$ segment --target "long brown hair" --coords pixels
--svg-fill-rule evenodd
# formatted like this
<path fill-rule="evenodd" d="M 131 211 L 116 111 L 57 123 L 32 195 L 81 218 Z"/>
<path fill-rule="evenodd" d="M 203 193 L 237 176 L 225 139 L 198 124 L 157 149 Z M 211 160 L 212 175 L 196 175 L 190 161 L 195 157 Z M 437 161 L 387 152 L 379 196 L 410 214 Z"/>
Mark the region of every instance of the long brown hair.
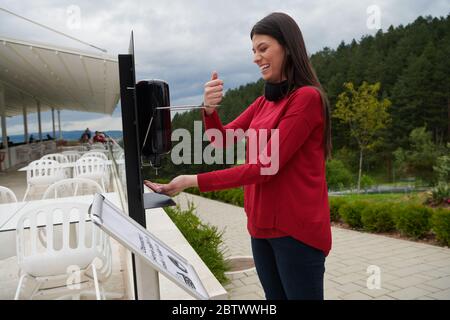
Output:
<path fill-rule="evenodd" d="M 251 30 L 250 36 L 251 40 L 255 34 L 266 35 L 270 36 L 276 39 L 284 48 L 285 53 L 283 65 L 284 74 L 286 75 L 289 89 L 287 95 L 296 89 L 305 86 L 313 86 L 320 92 L 323 108 L 324 124 L 324 139 L 323 143 L 325 159 L 331 157 L 331 118 L 329 101 L 326 94 L 321 85 L 308 57 L 306 48 L 301 31 L 295 20 L 285 13 L 273 12 L 256 23 Z"/>

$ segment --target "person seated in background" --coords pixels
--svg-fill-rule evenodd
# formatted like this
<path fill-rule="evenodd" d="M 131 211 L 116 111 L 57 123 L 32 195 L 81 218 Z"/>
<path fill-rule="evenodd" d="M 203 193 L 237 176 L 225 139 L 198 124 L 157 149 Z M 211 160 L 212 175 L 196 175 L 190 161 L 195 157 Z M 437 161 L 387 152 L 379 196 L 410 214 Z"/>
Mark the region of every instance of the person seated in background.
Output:
<path fill-rule="evenodd" d="M 104 132 L 100 132 L 100 134 L 104 139 L 104 140 L 106 144 L 109 140 L 109 136 L 107 136 Z"/>
<path fill-rule="evenodd" d="M 79 143 L 90 143 L 90 139 L 87 133 L 83 133 L 79 141 L 81 142 Z"/>
<path fill-rule="evenodd" d="M 8 135 L 7 138 L 8 147 L 15 145 L 14 144 L 11 140 L 10 142 L 10 138 Z"/>
<path fill-rule="evenodd" d="M 51 137 L 48 133 L 47 136 L 46 134 L 47 140 L 53 140 L 52 135 Z"/>
<path fill-rule="evenodd" d="M 86 130 L 84 132 L 86 135 L 87 133 L 88 139 L 91 139 L 91 130 L 90 132 L 89 128 L 86 128 Z"/>
<path fill-rule="evenodd" d="M 34 142 L 34 138 L 32 134 L 31 133 L 29 140 L 30 143 L 33 143 Z"/>
<path fill-rule="evenodd" d="M 96 142 L 106 143 L 107 142 L 105 137 L 101 132 L 97 131 L 95 131 L 95 137 L 94 135 L 93 140 L 94 144 Z"/>

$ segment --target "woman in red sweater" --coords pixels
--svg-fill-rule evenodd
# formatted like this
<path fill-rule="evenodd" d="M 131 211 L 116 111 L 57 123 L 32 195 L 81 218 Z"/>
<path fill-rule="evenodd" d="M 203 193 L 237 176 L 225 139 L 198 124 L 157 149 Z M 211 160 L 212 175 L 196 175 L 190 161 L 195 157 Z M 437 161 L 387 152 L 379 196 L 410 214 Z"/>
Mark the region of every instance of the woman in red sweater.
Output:
<path fill-rule="evenodd" d="M 257 134 L 257 141 L 247 138 L 245 164 L 227 169 L 194 175 L 184 175 L 176 177 L 168 184 L 155 184 L 145 180 L 147 185 L 157 192 L 173 195 L 189 187 L 198 186 L 201 192 L 244 186 L 244 200 L 255 265 L 267 299 L 323 299 L 323 280 L 325 268 L 325 259 L 331 248 L 331 234 L 327 187 L 325 176 L 325 161 L 331 151 L 331 129 L 329 105 L 325 94 L 309 61 L 301 32 L 295 21 L 285 13 L 272 13 L 258 22 L 251 31 L 254 59 L 265 81 L 265 94 L 257 98 L 243 113 L 230 123 L 223 126 L 214 107 L 220 103 L 222 98 L 223 83 L 214 71 L 211 81 L 205 83 L 204 106 L 203 117 L 206 129 L 217 129 L 225 136 L 227 130 L 238 130 L 258 132 L 263 131 L 270 132 L 267 136 Z M 264 139 L 262 150 L 258 150 L 258 159 L 249 158 L 254 143 L 259 144 Z M 218 134 L 210 135 L 213 144 L 217 147 L 227 146 L 230 141 L 225 139 L 217 141 Z"/>

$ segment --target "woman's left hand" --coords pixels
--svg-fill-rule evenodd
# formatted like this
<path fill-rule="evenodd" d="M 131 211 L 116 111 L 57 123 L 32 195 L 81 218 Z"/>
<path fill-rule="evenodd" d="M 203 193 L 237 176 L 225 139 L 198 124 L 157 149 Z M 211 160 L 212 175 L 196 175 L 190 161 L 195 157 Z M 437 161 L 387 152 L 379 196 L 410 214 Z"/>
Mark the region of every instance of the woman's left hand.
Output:
<path fill-rule="evenodd" d="M 155 192 L 165 194 L 172 197 L 181 192 L 185 189 L 191 187 L 198 186 L 197 179 L 197 175 L 181 175 L 176 177 L 171 181 L 167 184 L 154 183 L 148 180 L 144 180 L 144 184 Z"/>

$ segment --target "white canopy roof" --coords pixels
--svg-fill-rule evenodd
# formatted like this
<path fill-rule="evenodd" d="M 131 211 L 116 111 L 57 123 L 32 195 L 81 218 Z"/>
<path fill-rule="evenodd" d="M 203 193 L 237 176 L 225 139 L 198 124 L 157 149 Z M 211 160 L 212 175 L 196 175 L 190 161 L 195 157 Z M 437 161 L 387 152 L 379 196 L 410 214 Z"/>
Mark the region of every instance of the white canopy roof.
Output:
<path fill-rule="evenodd" d="M 108 114 L 112 114 L 120 98 L 118 63 L 117 59 L 103 54 L 84 53 L 76 50 L 0 37 L 0 85 L 2 84 L 5 90 L 6 116 L 13 116 L 22 114 L 24 106 L 27 106 L 27 112 L 36 112 L 38 100 L 42 111 L 46 111 L 52 108 L 56 110 L 73 110 L 85 112 L 92 112 Z"/>

